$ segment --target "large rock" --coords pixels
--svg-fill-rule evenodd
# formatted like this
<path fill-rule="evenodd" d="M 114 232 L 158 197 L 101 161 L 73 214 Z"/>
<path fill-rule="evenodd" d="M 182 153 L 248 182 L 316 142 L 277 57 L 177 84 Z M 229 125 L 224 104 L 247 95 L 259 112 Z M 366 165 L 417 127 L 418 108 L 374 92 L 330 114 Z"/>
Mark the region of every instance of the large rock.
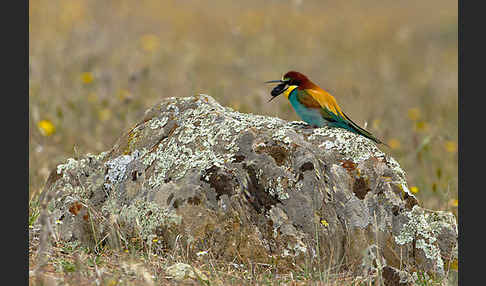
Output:
<path fill-rule="evenodd" d="M 457 257 L 457 226 L 455 217 L 450 213 L 422 209 L 408 189 L 404 172 L 395 160 L 381 151 L 368 139 L 337 128 L 311 128 L 300 122 L 288 122 L 278 118 L 240 113 L 221 106 L 210 96 L 201 95 L 193 97 L 167 99 L 148 110 L 143 120 L 121 137 L 110 151 L 95 155 L 88 154 L 76 160 L 69 159 L 52 171 L 42 197 L 48 204 L 50 221 L 64 240 L 80 240 L 92 247 L 105 243 L 122 246 L 133 238 L 140 238 L 150 245 L 154 240 L 168 250 L 181 246 L 195 258 L 197 252 L 210 250 L 215 258 L 231 261 L 271 263 L 283 269 L 303 263 L 366 274 L 379 268 L 387 270 L 387 276 L 407 280 L 396 273 L 422 271 L 442 276 L 447 265 Z"/>

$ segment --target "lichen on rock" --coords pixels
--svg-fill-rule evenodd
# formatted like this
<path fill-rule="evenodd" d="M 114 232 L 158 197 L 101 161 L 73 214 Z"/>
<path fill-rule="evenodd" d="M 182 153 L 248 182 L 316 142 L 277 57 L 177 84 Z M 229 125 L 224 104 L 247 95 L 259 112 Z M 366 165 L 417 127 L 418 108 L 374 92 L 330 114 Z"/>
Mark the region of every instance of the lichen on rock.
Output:
<path fill-rule="evenodd" d="M 95 240 L 99 245 L 99 238 L 120 235 L 125 239 L 134 235 L 148 241 L 155 237 L 170 249 L 176 239 L 185 245 L 190 256 L 210 249 L 221 259 L 274 263 L 277 258 L 282 269 L 305 261 L 348 269 L 358 268 L 365 252 L 372 246 L 379 251 L 391 277 L 399 277 L 401 272 L 389 269 L 419 269 L 443 276 L 445 260 L 457 257 L 457 225 L 452 214 L 423 210 L 408 189 L 405 174 L 396 161 L 368 139 L 338 128 L 323 127 L 315 129 L 298 122 L 289 122 L 273 117 L 241 113 L 220 105 L 210 96 L 198 95 L 184 98 L 169 98 L 147 110 L 143 119 L 121 137 L 110 150 L 97 156 L 89 154 L 76 160 L 70 159 L 58 166 L 46 185 L 45 193 L 51 194 L 50 212 L 52 221 L 62 221 L 63 239 Z"/>

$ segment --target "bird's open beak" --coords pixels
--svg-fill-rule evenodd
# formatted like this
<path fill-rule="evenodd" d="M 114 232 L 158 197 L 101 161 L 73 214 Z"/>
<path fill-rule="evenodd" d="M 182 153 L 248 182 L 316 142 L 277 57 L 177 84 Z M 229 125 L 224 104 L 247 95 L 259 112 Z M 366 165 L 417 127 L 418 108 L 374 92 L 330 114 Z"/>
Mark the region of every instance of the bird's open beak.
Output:
<path fill-rule="evenodd" d="M 272 81 L 267 81 L 264 83 L 279 83 L 277 86 L 272 89 L 271 93 L 272 97 L 268 102 L 272 101 L 275 98 L 279 95 L 283 93 L 288 87 L 287 85 L 288 83 L 287 81 L 277 80 L 270 80 Z"/>
<path fill-rule="evenodd" d="M 264 82 L 265 83 L 281 83 L 284 81 L 280 80 L 272 80 Z"/>
<path fill-rule="evenodd" d="M 267 103 L 271 102 L 275 97 L 276 99 L 276 96 L 272 96 L 274 97 L 271 97 Z"/>

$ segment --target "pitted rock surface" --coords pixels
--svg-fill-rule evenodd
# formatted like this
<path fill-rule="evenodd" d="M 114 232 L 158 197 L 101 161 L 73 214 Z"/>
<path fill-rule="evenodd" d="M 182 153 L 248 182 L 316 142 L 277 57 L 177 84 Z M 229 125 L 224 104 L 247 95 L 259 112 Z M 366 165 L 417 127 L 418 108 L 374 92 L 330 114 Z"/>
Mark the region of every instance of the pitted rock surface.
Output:
<path fill-rule="evenodd" d="M 304 261 L 318 262 L 345 270 L 361 265 L 356 271 L 369 271 L 367 251 L 371 246 L 379 250 L 380 264 L 411 272 L 422 270 L 441 276 L 448 261 L 457 258 L 457 226 L 455 217 L 450 213 L 422 209 L 413 194 L 408 191 L 405 173 L 394 159 L 383 152 L 370 140 L 342 129 L 325 127 L 315 129 L 298 122 L 288 122 L 278 118 L 240 113 L 220 105 L 211 96 L 200 95 L 192 97 L 167 99 L 148 110 L 143 119 L 119 139 L 111 150 L 96 155 L 88 154 L 76 160 L 69 159 L 50 174 L 42 199 L 48 202 L 49 220 L 64 240 L 80 240 L 93 247 L 102 243 L 118 246 L 131 237 L 140 237 L 149 243 L 156 238 L 168 249 L 183 245 L 194 257 L 196 252 L 209 250 L 219 259 L 277 263 L 279 267 L 286 268 Z"/>

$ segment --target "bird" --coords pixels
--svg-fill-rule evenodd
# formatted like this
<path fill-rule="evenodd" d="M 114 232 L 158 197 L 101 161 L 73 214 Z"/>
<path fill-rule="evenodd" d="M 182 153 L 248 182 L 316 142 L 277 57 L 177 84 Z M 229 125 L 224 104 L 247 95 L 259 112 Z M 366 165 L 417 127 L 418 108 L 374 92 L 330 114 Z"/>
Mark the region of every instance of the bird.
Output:
<path fill-rule="evenodd" d="M 342 128 L 365 137 L 373 141 L 378 144 L 385 144 L 368 131 L 362 128 L 352 121 L 342 110 L 333 96 L 329 93 L 314 83 L 305 75 L 299 72 L 293 70 L 284 74 L 281 80 L 274 80 L 264 82 L 266 83 L 278 83 L 278 85 L 272 89 L 271 94 L 272 96 L 268 102 L 271 101 L 281 94 L 284 94 L 289 101 L 297 115 L 305 122 L 315 128 L 320 128 L 326 126 Z"/>

